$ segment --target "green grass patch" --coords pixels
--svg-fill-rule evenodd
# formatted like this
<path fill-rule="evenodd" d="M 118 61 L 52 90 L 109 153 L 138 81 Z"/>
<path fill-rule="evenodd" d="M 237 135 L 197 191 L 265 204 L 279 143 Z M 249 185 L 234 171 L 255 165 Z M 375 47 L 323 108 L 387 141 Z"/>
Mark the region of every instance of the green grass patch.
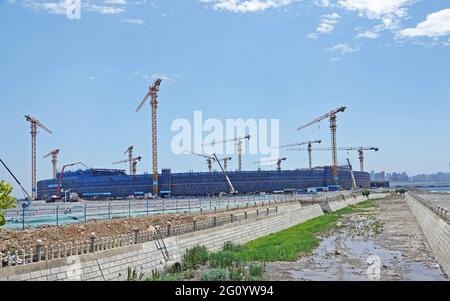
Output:
<path fill-rule="evenodd" d="M 344 215 L 376 206 L 376 200 L 369 200 L 353 206 L 349 206 L 338 211 L 326 214 L 290 228 L 250 242 L 244 245 L 240 250 L 234 251 L 235 255 L 242 260 L 247 261 L 265 261 L 269 262 L 282 261 L 295 261 L 300 254 L 309 253 L 318 246 L 320 242 L 317 236 L 325 233 L 336 226 L 336 222 Z"/>

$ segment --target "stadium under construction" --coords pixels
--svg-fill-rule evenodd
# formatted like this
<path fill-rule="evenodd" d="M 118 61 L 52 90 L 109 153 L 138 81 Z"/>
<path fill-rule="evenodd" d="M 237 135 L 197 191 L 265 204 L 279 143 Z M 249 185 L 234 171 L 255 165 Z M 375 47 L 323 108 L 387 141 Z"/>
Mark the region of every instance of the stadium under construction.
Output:
<path fill-rule="evenodd" d="M 127 175 L 124 170 L 106 169 L 89 169 L 69 172 L 65 173 L 60 186 L 72 193 L 77 193 L 82 199 L 91 199 L 141 197 L 152 193 L 153 178 L 151 174 L 135 175 Z M 307 192 L 308 188 L 331 189 L 336 189 L 333 180 L 331 167 L 319 167 L 310 169 L 262 171 L 238 171 L 226 172 L 237 193 L 242 194 L 285 192 Z M 164 196 L 197 196 L 218 195 L 230 192 L 230 187 L 223 172 L 205 172 L 171 173 L 171 169 L 164 169 L 159 176 L 159 195 Z M 352 172 L 358 188 L 370 188 L 370 176 L 368 172 L 352 171 L 345 167 L 338 167 L 338 185 L 344 189 L 350 189 L 354 186 Z M 38 181 L 38 199 L 48 199 L 57 193 L 58 178 Z"/>

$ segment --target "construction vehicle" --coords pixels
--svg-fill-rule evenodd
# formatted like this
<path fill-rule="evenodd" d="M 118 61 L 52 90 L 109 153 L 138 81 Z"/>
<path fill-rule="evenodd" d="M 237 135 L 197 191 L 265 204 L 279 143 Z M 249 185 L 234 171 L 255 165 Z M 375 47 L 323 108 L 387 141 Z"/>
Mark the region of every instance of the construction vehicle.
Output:
<path fill-rule="evenodd" d="M 288 159 L 286 158 L 277 158 L 279 159 L 270 160 L 258 161 L 254 162 L 254 164 L 265 165 L 270 165 L 270 163 L 276 163 L 277 167 L 277 171 L 281 171 L 281 163 L 286 160 Z M 260 171 L 260 166 L 259 169 Z"/>
<path fill-rule="evenodd" d="M 357 189 L 358 188 L 357 185 L 356 179 L 354 174 L 352 166 L 350 162 L 349 158 L 347 158 L 348 167 L 351 173 L 352 181 L 353 189 Z"/>
<path fill-rule="evenodd" d="M 158 181 L 158 148 L 157 125 L 157 118 L 158 96 L 159 88 L 163 79 L 157 79 L 152 86 L 150 86 L 149 91 L 145 96 L 135 111 L 138 112 L 146 102 L 150 99 L 151 111 L 152 135 L 152 163 L 153 181 L 152 190 L 155 197 L 159 194 Z"/>
<path fill-rule="evenodd" d="M 118 164 L 127 163 L 131 161 L 131 166 L 130 175 L 131 175 L 135 176 L 137 173 L 137 163 L 143 158 L 140 156 L 137 157 L 129 159 L 116 162 L 111 163 L 114 164 Z"/>
<path fill-rule="evenodd" d="M 232 160 L 229 158 L 219 159 L 216 154 L 213 154 L 214 157 L 216 161 L 219 165 L 219 166 L 224 174 L 228 184 L 230 187 L 230 194 L 237 194 L 237 192 L 231 182 L 226 172 L 226 168 L 224 167 L 222 167 L 221 161 L 227 162 L 228 159 Z"/>
<path fill-rule="evenodd" d="M 47 158 L 51 156 L 52 158 L 51 163 L 52 161 L 52 172 L 53 178 L 56 178 L 57 170 L 57 158 L 59 154 L 60 150 L 58 149 L 53 149 L 46 155 L 42 158 Z"/>
<path fill-rule="evenodd" d="M 376 147 L 370 146 L 368 147 L 339 147 L 338 146 L 337 151 L 358 151 L 360 164 L 360 171 L 364 172 L 364 151 L 374 151 L 378 152 L 380 148 Z M 326 151 L 333 150 L 333 148 L 315 148 L 311 150 L 314 151 Z M 299 149 L 287 149 L 290 150 L 304 151 L 308 149 L 301 148 L 297 148 Z"/>
<path fill-rule="evenodd" d="M 53 196 L 47 201 L 54 202 L 58 200 L 61 200 L 61 195 L 62 181 L 64 174 L 64 172 L 67 167 L 71 167 L 77 165 L 83 165 L 87 170 L 87 166 L 81 162 L 77 162 L 73 163 L 67 164 L 63 166 L 60 173 L 59 174 L 57 188 L 56 195 Z"/>
<path fill-rule="evenodd" d="M 308 149 L 309 157 L 309 169 L 312 169 L 312 144 L 318 144 L 322 143 L 322 140 L 315 140 L 313 141 L 309 141 L 305 142 L 297 143 L 286 145 L 281 146 L 278 148 L 286 148 L 294 146 L 300 146 L 307 145 Z"/>
<path fill-rule="evenodd" d="M 31 178 L 32 192 L 32 200 L 35 200 L 37 195 L 36 164 L 36 149 L 37 141 L 36 143 L 37 132 L 38 126 L 52 135 L 52 131 L 45 126 L 35 118 L 30 115 L 25 115 L 26 121 L 30 122 L 31 130 L 31 144 L 32 152 L 31 150 L 32 156 L 31 160 L 32 162 L 32 174 Z"/>
<path fill-rule="evenodd" d="M 232 142 L 235 142 L 237 146 L 238 156 L 238 171 L 242 171 L 242 162 L 243 146 L 243 142 L 246 140 L 250 140 L 252 136 L 248 135 L 247 136 L 241 137 L 225 140 L 218 142 L 214 142 L 209 144 L 205 144 L 202 146 L 214 146 L 220 144 L 224 144 Z"/>
<path fill-rule="evenodd" d="M 329 118 L 330 122 L 331 137 L 332 153 L 332 180 L 335 185 L 339 184 L 338 183 L 338 179 L 337 156 L 337 142 L 336 135 L 337 125 L 336 118 L 337 113 L 343 112 L 347 109 L 344 105 L 328 113 L 323 115 L 308 123 L 298 128 L 297 131 L 299 131 L 312 125 L 320 122 L 325 119 Z"/>

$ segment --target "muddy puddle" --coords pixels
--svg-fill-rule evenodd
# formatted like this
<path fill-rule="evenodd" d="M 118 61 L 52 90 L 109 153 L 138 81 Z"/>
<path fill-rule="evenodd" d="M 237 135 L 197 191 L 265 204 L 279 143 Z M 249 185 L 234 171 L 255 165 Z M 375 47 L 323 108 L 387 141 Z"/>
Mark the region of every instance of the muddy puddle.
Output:
<path fill-rule="evenodd" d="M 420 248 L 410 244 L 413 239 L 424 239 L 415 227 L 410 227 L 413 219 L 403 218 L 403 230 L 396 229 L 398 225 L 389 221 L 389 217 L 385 218 L 386 208 L 382 207 L 361 211 L 344 217 L 338 223 L 339 228 L 321 239 L 321 243 L 310 255 L 302 256 L 297 262 L 286 262 L 268 263 L 265 276 L 270 280 L 281 281 L 361 281 L 373 280 L 392 281 L 398 280 L 415 281 L 438 281 L 447 280 L 445 275 L 427 247 L 424 241 Z M 395 247 L 392 247 L 391 241 L 395 241 Z M 403 212 L 406 216 L 409 211 Z M 398 219 L 398 215 L 392 218 Z M 383 214 L 384 218 L 379 218 Z"/>

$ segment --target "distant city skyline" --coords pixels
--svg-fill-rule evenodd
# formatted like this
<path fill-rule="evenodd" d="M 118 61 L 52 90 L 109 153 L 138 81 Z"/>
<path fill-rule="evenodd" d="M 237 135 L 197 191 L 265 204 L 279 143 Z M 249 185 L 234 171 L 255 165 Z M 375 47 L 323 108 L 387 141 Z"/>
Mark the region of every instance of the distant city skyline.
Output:
<path fill-rule="evenodd" d="M 150 108 L 146 106 L 139 114 L 134 111 L 151 84 L 158 77 L 162 78 L 159 99 L 159 168 L 169 167 L 174 171 L 207 171 L 203 158 L 172 154 L 171 142 L 176 133 L 170 129 L 175 119 L 193 120 L 195 111 L 202 110 L 205 119 L 276 119 L 280 121 L 280 145 L 316 139 L 322 139 L 321 147 L 330 147 L 329 123 L 325 121 L 298 132 L 298 127 L 339 106 L 346 105 L 348 110 L 337 117 L 337 146 L 377 146 L 381 151 L 365 153 L 365 170 L 403 170 L 409 174 L 432 173 L 446 170 L 448 164 L 450 100 L 450 4 L 445 1 L 380 0 L 376 2 L 361 0 L 299 1 L 263 0 L 109 1 L 91 0 L 81 1 L 81 20 L 68 20 L 64 0 L 2 0 L 0 4 L 0 34 L 2 38 L 0 78 L 1 101 L 0 124 L 0 157 L 10 166 L 28 191 L 31 186 L 31 153 L 30 128 L 23 115 L 31 114 L 52 130 L 53 134 L 38 132 L 37 159 L 37 179 L 52 178 L 51 158 L 42 158 L 53 149 L 60 149 L 58 169 L 65 163 L 81 161 L 90 167 L 128 169 L 127 165 L 111 164 L 127 158 L 123 153 L 128 146 L 134 145 L 135 154 L 143 157 L 137 167 L 138 173 L 151 172 Z M 287 158 L 282 169 L 308 168 L 308 153 L 284 150 L 279 155 Z M 330 151 L 313 152 L 313 166 L 331 165 Z M 344 165 L 348 157 L 356 170 L 359 166 L 357 152 L 338 152 L 338 164 Z M 260 155 L 244 156 L 244 170 L 256 170 Z M 13 183 L 16 196 L 20 191 L 8 173 L 0 166 L 0 178 Z M 236 170 L 237 161 L 234 157 L 229 168 Z M 263 169 L 276 169 L 274 165 Z"/>

